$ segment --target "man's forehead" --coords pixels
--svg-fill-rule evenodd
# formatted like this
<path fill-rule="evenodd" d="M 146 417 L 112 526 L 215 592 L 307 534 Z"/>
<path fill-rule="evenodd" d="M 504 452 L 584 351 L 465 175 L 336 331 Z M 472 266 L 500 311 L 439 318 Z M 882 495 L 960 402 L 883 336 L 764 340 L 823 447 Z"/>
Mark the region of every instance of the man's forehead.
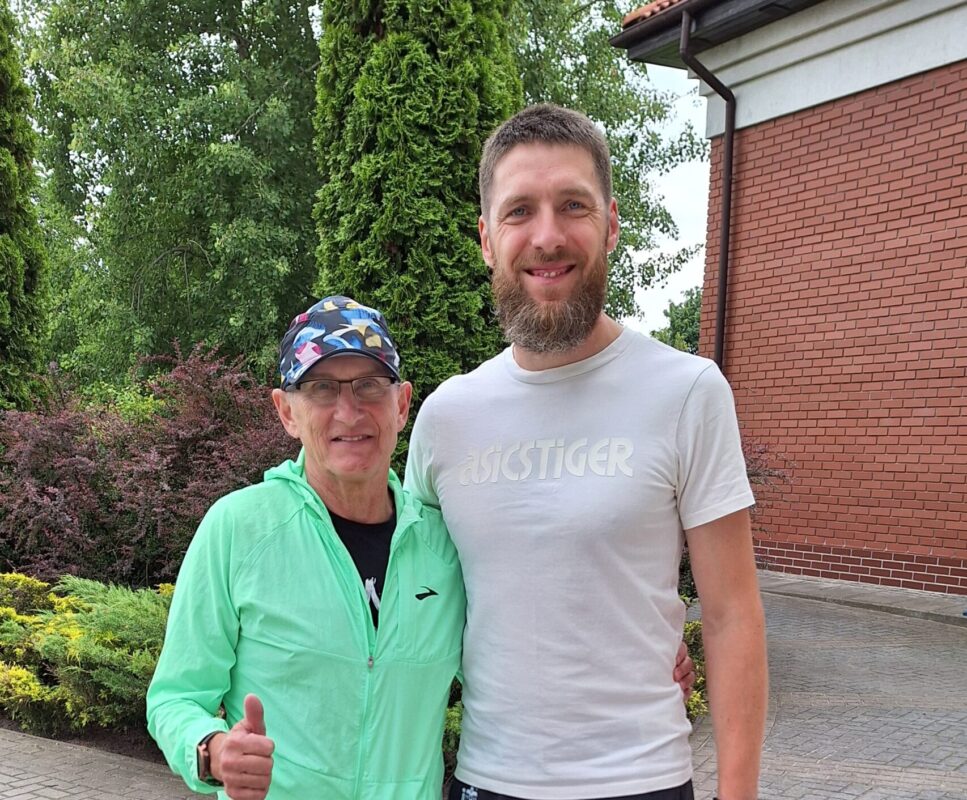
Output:
<path fill-rule="evenodd" d="M 599 183 L 591 154 L 581 146 L 569 144 L 550 144 L 542 142 L 530 142 L 517 145 L 502 156 L 495 166 L 493 181 L 494 194 L 516 193 L 521 182 L 515 178 L 542 177 L 541 187 L 562 191 L 571 190 L 576 191 L 597 192 Z"/>

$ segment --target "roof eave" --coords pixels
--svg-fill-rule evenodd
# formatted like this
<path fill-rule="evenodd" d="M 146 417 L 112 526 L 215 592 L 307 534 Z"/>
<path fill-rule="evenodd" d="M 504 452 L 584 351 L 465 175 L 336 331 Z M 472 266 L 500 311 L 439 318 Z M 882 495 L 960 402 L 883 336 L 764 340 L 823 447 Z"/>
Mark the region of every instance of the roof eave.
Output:
<path fill-rule="evenodd" d="M 696 54 L 738 37 L 825 0 L 721 0 L 691 0 L 671 7 L 659 14 L 640 20 L 610 39 L 611 46 L 627 50 L 630 60 L 680 68 L 686 68 L 679 55 L 680 25 L 682 12 L 688 10 L 696 21 L 690 39 L 692 52 Z"/>

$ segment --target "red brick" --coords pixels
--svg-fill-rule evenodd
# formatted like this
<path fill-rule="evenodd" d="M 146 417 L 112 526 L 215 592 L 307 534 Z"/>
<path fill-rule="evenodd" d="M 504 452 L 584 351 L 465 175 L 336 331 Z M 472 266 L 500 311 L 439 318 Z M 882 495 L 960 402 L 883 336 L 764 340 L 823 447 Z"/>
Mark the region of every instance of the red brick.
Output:
<path fill-rule="evenodd" d="M 937 578 L 967 579 L 967 529 L 967 376 L 963 368 L 967 354 L 967 246 L 967 150 L 951 131 L 963 138 L 967 108 L 967 62 L 960 62 L 738 132 L 726 364 L 745 438 L 762 441 L 793 464 L 792 481 L 773 494 L 757 489 L 766 511 L 757 518 L 767 529 L 757 546 L 800 562 L 802 569 L 859 577 L 859 570 L 890 570 L 891 577 L 863 575 L 867 580 L 899 580 L 949 591 Z M 710 205 L 701 351 L 711 352 L 718 245 L 717 204 Z M 721 196 L 721 139 L 712 144 L 711 193 Z"/>

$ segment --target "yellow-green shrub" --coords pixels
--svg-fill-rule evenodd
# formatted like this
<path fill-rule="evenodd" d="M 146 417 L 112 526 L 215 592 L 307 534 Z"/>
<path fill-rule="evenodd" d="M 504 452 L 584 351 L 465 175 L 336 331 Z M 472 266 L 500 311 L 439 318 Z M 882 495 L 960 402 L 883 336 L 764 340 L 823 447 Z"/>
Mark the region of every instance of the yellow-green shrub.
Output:
<path fill-rule="evenodd" d="M 18 573 L 5 573 L 0 575 L 0 606 L 11 607 L 21 614 L 52 608 L 52 603 L 49 584 L 26 575 Z"/>
<path fill-rule="evenodd" d="M 34 671 L 23 667 L 0 661 L 0 705 L 11 718 L 21 724 L 25 729 L 40 733 L 54 733 L 63 728 L 63 715 L 60 711 L 57 687 L 45 685 Z"/>
<path fill-rule="evenodd" d="M 160 652 L 172 589 L 169 584 L 156 591 L 143 589 L 136 591 L 67 575 L 55 586 L 46 609 L 32 615 L 20 614 L 12 607 L 0 608 L 0 657 L 3 661 L 3 687 L 0 691 L 0 708 L 27 729 L 42 732 L 101 726 L 143 725 L 145 693 Z"/>

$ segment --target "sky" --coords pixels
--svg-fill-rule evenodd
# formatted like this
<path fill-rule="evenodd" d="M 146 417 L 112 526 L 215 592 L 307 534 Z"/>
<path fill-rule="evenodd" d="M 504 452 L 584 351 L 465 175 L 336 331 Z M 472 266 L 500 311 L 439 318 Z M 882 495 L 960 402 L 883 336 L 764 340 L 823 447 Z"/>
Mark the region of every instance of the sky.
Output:
<path fill-rule="evenodd" d="M 686 245 L 705 244 L 709 179 L 709 164 L 695 162 L 682 165 L 656 180 L 657 190 L 679 228 L 679 240 L 666 242 L 670 252 Z M 686 290 L 702 284 L 704 271 L 704 248 L 679 272 L 669 278 L 664 285 L 638 291 L 637 298 L 643 310 L 642 318 L 623 321 L 629 326 L 647 333 L 665 326 L 666 322 L 663 312 L 671 301 L 680 302 Z M 673 92 L 680 97 L 674 106 L 680 120 L 689 120 L 700 135 L 705 133 L 705 100 L 697 95 L 698 79 L 689 79 L 686 71 L 648 64 L 648 72 L 652 82 L 659 89 Z"/>

